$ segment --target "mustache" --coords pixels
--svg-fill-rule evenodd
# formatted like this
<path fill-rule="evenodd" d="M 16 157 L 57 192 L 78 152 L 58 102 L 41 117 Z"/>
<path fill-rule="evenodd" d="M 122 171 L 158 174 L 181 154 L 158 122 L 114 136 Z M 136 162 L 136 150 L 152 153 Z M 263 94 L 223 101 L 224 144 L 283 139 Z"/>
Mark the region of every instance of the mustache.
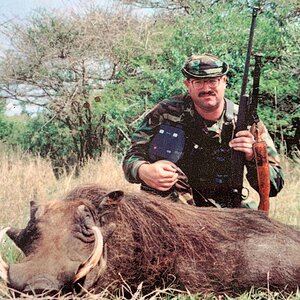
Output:
<path fill-rule="evenodd" d="M 215 93 L 213 91 L 209 91 L 207 92 L 201 92 L 197 95 L 200 97 L 208 95 L 213 96 L 215 96 Z"/>

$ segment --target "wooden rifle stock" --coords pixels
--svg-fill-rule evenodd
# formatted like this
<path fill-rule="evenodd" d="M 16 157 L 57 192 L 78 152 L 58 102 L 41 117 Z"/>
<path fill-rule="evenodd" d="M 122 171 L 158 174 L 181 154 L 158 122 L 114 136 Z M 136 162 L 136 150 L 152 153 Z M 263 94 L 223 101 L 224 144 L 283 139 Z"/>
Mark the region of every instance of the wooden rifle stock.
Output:
<path fill-rule="evenodd" d="M 267 213 L 268 215 L 269 207 L 270 182 L 269 168 L 267 148 L 266 142 L 262 141 L 259 141 L 255 143 L 254 142 L 253 147 L 255 157 L 257 172 L 258 185 L 259 191 L 260 200 L 259 204 L 258 209 L 263 211 Z"/>

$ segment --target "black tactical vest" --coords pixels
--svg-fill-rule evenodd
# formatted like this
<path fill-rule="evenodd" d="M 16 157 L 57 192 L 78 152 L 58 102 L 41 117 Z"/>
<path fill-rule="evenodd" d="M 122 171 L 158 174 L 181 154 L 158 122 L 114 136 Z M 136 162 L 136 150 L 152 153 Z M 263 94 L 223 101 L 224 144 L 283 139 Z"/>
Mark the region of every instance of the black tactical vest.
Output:
<path fill-rule="evenodd" d="M 230 101 L 226 100 L 225 122 L 223 124 L 221 131 L 221 139 L 214 137 L 215 132 L 209 132 L 206 128 L 212 125 L 210 121 L 205 120 L 199 116 L 189 120 L 185 120 L 185 143 L 184 154 L 177 164 L 187 176 L 190 184 L 193 188 L 195 192 L 195 198 L 197 198 L 197 192 L 206 198 L 211 198 L 221 202 L 226 201 L 230 194 L 231 170 L 231 149 L 229 143 L 233 136 L 233 108 L 234 104 Z"/>
<path fill-rule="evenodd" d="M 234 103 L 226 99 L 225 118 L 221 132 L 221 140 L 217 137 L 213 137 L 211 134 L 215 135 L 215 132 L 208 132 L 207 127 L 211 125 L 197 114 L 194 118 L 189 114 L 186 115 L 182 124 L 178 124 L 167 121 L 161 125 L 150 143 L 149 152 L 150 162 L 165 159 L 174 162 L 186 175 L 190 184 L 194 191 L 194 196 L 197 203 L 197 196 L 201 195 L 207 198 L 211 198 L 221 202 L 227 202 L 230 193 L 231 169 L 231 150 L 229 143 L 233 136 Z"/>

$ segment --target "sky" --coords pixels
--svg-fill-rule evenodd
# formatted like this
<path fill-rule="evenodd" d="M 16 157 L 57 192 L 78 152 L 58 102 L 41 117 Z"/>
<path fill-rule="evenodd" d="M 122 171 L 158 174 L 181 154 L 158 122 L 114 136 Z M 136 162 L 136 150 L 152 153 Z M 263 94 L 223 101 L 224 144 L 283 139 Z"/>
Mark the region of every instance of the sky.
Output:
<path fill-rule="evenodd" d="M 0 5 L 1 19 L 3 19 L 3 16 L 12 18 L 16 17 L 17 18 L 25 18 L 32 10 L 40 8 L 54 9 L 63 10 L 67 10 L 71 8 L 77 7 L 81 4 L 89 1 L 90 0 L 83 1 L 85 0 L 0 0 Z M 102 6 L 106 6 L 114 0 L 94 0 L 90 1 Z"/>
<path fill-rule="evenodd" d="M 1 33 L 1 26 L 5 25 L 6 22 L 11 21 L 25 21 L 34 11 L 39 9 L 44 8 L 48 10 L 56 10 L 62 12 L 67 12 L 73 10 L 77 11 L 81 7 L 90 3 L 98 5 L 105 8 L 109 6 L 113 3 L 119 0 L 0 0 L 0 35 Z M 0 36 L 0 42 L 4 38 Z"/>

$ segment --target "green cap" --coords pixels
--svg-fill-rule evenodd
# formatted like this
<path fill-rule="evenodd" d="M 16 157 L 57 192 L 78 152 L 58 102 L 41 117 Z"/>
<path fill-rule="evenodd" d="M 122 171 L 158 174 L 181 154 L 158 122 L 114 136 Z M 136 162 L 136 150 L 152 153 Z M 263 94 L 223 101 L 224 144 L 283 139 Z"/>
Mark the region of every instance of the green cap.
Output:
<path fill-rule="evenodd" d="M 206 78 L 217 77 L 225 75 L 229 69 L 229 65 L 221 60 L 215 56 L 210 54 L 205 54 L 201 55 L 193 55 L 187 59 L 182 69 L 183 75 L 187 78 L 193 78 L 197 79 Z"/>

